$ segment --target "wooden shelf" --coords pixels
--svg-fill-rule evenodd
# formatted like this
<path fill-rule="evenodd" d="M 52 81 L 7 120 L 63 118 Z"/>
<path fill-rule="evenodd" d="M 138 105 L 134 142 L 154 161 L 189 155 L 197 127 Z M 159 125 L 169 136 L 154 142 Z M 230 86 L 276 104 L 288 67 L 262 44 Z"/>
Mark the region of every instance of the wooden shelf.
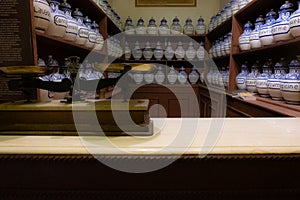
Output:
<path fill-rule="evenodd" d="M 217 39 L 222 36 L 223 36 L 228 33 L 231 32 L 232 26 L 232 17 L 229 18 L 217 27 L 211 31 L 206 35 L 209 40 L 212 41 L 216 40 Z"/>

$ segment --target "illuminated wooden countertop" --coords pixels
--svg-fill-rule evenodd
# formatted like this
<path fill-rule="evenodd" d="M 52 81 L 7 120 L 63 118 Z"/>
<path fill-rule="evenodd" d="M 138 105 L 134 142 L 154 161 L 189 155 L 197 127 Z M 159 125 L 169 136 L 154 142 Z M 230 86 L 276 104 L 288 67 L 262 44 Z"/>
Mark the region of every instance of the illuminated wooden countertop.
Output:
<path fill-rule="evenodd" d="M 187 119 L 169 118 L 154 118 L 154 135 L 145 137 L 132 137 L 128 136 L 114 137 L 92 136 L 32 136 L 0 135 L 0 154 L 88 154 L 93 153 L 105 155 L 132 154 L 140 154 L 144 155 L 149 154 L 153 155 L 166 154 L 265 154 L 287 154 L 300 153 L 300 118 L 235 118 L 215 119 L 211 118 L 201 119 L 185 118 Z"/>

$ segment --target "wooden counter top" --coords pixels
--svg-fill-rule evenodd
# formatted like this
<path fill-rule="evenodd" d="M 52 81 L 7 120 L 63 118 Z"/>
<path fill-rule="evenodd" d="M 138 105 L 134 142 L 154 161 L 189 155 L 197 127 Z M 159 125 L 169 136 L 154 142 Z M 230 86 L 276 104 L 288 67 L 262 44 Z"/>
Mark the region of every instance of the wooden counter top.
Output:
<path fill-rule="evenodd" d="M 101 154 L 105 155 L 132 154 L 140 154 L 144 155 L 149 154 L 155 155 L 166 154 L 197 154 L 202 153 L 207 154 L 289 154 L 300 153 L 300 118 L 252 118 L 248 119 L 244 118 L 206 119 L 197 119 L 189 118 L 183 119 L 157 118 L 152 120 L 154 121 L 155 132 L 153 136 L 137 137 L 119 136 L 121 137 L 85 136 L 24 136 L 12 135 L 4 135 L 0 136 L 0 154 Z M 180 128 L 184 130 L 179 132 Z M 216 130 L 220 127 L 220 131 Z"/>

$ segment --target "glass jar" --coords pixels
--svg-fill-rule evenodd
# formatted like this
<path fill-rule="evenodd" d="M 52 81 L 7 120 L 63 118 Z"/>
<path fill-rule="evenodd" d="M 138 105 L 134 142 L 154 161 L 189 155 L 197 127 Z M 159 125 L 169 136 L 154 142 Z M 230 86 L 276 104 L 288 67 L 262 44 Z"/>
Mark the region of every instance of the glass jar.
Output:
<path fill-rule="evenodd" d="M 164 16 L 163 19 L 162 18 L 161 23 L 159 27 L 159 31 L 158 29 L 160 35 L 166 35 L 170 34 L 170 30 L 168 24 L 167 25 L 167 21 Z"/>
<path fill-rule="evenodd" d="M 241 51 L 251 50 L 249 49 L 251 49 L 250 42 L 250 35 L 252 31 L 252 25 L 250 21 L 248 21 L 244 26 L 244 31 L 239 38 L 239 46 Z"/>
<path fill-rule="evenodd" d="M 181 41 L 179 42 L 178 43 L 177 47 L 175 51 L 175 56 L 177 60 L 183 60 L 185 56 L 185 50 L 184 50 L 182 42 Z"/>
<path fill-rule="evenodd" d="M 67 18 L 63 12 L 59 9 L 60 1 L 58 0 L 50 0 L 49 3 L 51 9 L 50 16 L 50 22 L 48 27 L 46 31 L 46 34 L 57 37 L 64 37 L 65 33 L 66 33 L 67 23 Z"/>
<path fill-rule="evenodd" d="M 144 21 L 142 17 L 141 16 L 137 23 L 136 30 L 135 29 L 136 33 L 136 34 L 143 35 L 147 33 L 147 30 L 144 24 Z"/>
<path fill-rule="evenodd" d="M 152 16 L 151 19 L 150 18 L 149 23 L 147 27 L 147 33 L 151 35 L 156 35 L 158 34 L 158 30 L 157 26 L 155 22 L 156 22 Z"/>
<path fill-rule="evenodd" d="M 193 26 L 191 18 L 187 18 L 186 22 L 183 28 L 183 30 L 184 34 L 189 35 L 193 35 L 194 33 L 194 26 Z"/>
<path fill-rule="evenodd" d="M 270 59 L 262 66 L 263 71 L 257 78 L 256 86 L 257 88 L 258 94 L 263 97 L 269 97 L 268 84 L 268 80 L 272 74 L 273 64 L 271 59 Z"/>
<path fill-rule="evenodd" d="M 299 37 L 300 35 L 300 1 L 297 1 L 298 5 L 298 9 L 291 15 L 289 23 L 290 28 L 291 32 L 291 34 L 295 37 Z"/>
<path fill-rule="evenodd" d="M 300 104 L 300 56 L 297 56 L 297 59 L 291 61 L 289 65 L 289 73 L 282 79 L 281 86 L 281 92 L 284 99 L 288 104 Z"/>
<path fill-rule="evenodd" d="M 205 34 L 206 30 L 206 25 L 204 24 L 204 20 L 200 15 L 200 17 L 197 22 L 198 22 L 196 26 L 196 34 L 199 35 Z"/>
<path fill-rule="evenodd" d="M 171 34 L 181 34 L 182 28 L 179 22 L 179 18 L 178 20 L 177 15 L 173 20 L 173 22 L 170 28 L 171 30 Z"/>
<path fill-rule="evenodd" d="M 251 73 L 248 74 L 246 78 L 246 87 L 249 92 L 253 93 L 257 93 L 257 88 L 256 86 L 257 78 L 260 74 L 259 69 L 260 68 L 259 65 L 259 61 L 255 61 L 257 62 L 253 65 L 252 65 L 251 69 Z"/>
<path fill-rule="evenodd" d="M 287 64 L 284 58 L 281 58 L 280 62 L 277 62 L 274 67 L 274 74 L 271 75 L 268 80 L 268 92 L 273 100 L 283 100 L 282 94 L 281 91 L 281 83 L 283 78 L 285 77 L 286 73 Z"/>
<path fill-rule="evenodd" d="M 193 61 L 196 56 L 196 51 L 194 47 L 194 43 L 193 42 L 189 42 L 188 48 L 187 48 L 186 52 L 186 56 L 187 60 L 191 61 L 192 59 Z"/>
<path fill-rule="evenodd" d="M 146 60 L 151 60 L 152 56 L 153 56 L 153 52 L 149 42 L 147 40 L 146 45 L 143 51 L 143 55 Z"/>
<path fill-rule="evenodd" d="M 171 84 L 175 84 L 177 80 L 178 76 L 178 74 L 176 70 L 175 70 L 173 66 L 171 66 L 170 69 L 169 73 L 167 75 L 168 82 Z"/>
<path fill-rule="evenodd" d="M 187 74 L 184 67 L 181 67 L 180 71 L 178 75 L 178 82 L 181 84 L 186 84 L 187 82 Z"/>
<path fill-rule="evenodd" d="M 294 12 L 293 5 L 293 4 L 288 1 L 285 1 L 285 5 L 284 3 L 280 8 L 279 13 L 279 17 L 274 23 L 272 26 L 272 33 L 274 37 L 274 41 L 278 42 L 279 41 L 283 41 L 293 39 L 293 37 L 290 31 L 289 20 L 290 22 L 290 15 Z"/>
<path fill-rule="evenodd" d="M 51 10 L 49 5 L 47 1 L 45 0 L 35 0 L 33 1 L 34 11 L 34 22 L 36 31 L 44 33 L 47 29 L 50 23 L 51 13 L 50 15 Z"/>
<path fill-rule="evenodd" d="M 242 65 L 241 68 L 241 72 L 237 75 L 236 80 L 237 86 L 239 90 L 246 90 L 246 79 L 249 72 L 248 73 L 248 68 L 247 66 L 248 62 L 244 62 L 246 63 Z"/>

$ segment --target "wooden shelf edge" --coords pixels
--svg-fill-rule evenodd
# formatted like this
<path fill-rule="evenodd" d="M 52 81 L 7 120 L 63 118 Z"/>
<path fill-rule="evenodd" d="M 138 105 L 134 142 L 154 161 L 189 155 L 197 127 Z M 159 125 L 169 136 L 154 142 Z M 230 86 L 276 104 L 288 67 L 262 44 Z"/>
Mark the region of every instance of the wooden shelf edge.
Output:
<path fill-rule="evenodd" d="M 93 49 L 92 48 L 88 48 L 84 46 L 79 45 L 73 42 L 68 41 L 61 38 L 52 36 L 42 33 L 36 31 L 36 35 L 40 37 L 55 41 L 61 43 L 71 46 L 87 51 L 93 51 Z M 106 55 L 106 53 L 102 51 L 94 51 L 94 52 L 102 55 Z"/>
<path fill-rule="evenodd" d="M 253 53 L 257 53 L 265 51 L 272 49 L 274 49 L 278 48 L 292 44 L 295 44 L 300 43 L 300 37 L 296 37 L 298 38 L 290 39 L 292 40 L 278 42 L 275 44 L 268 46 L 260 47 L 262 48 L 253 49 L 246 51 L 242 51 L 238 53 L 234 53 L 231 55 L 236 56 L 242 56 Z"/>

